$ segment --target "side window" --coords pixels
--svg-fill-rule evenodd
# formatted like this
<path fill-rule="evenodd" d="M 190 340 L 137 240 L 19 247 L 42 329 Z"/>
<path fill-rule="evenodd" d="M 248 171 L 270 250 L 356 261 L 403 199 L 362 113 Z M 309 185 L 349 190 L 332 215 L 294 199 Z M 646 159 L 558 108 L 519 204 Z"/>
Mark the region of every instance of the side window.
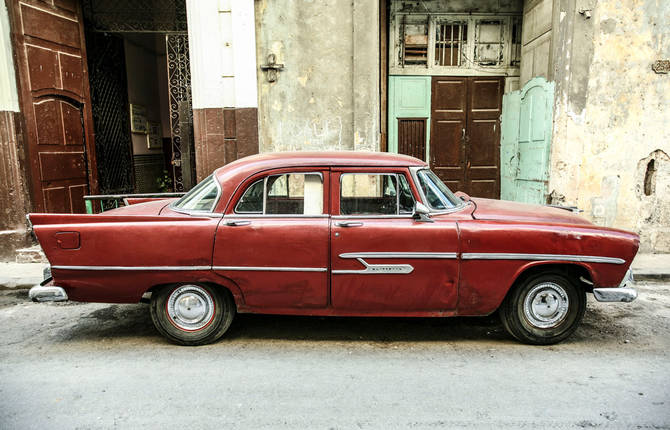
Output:
<path fill-rule="evenodd" d="M 263 214 L 263 190 L 264 180 L 258 180 L 248 187 L 246 191 L 238 203 L 235 209 L 235 212 L 240 213 L 246 213 Z"/>
<path fill-rule="evenodd" d="M 320 173 L 289 173 L 291 174 L 273 175 L 255 182 L 247 189 L 235 208 L 235 213 L 245 213 L 281 215 L 323 215 L 323 179 Z"/>
<path fill-rule="evenodd" d="M 385 215 L 412 214 L 414 206 L 414 200 L 408 183 L 404 175 L 386 174 L 346 173 L 341 175 L 340 198 L 340 215 Z"/>

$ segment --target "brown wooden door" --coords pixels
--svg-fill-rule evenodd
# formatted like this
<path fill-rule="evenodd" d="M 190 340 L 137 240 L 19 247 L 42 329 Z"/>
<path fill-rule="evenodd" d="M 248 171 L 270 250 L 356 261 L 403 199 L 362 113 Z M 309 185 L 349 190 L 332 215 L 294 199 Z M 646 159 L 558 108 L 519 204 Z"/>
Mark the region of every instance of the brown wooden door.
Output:
<path fill-rule="evenodd" d="M 498 198 L 500 193 L 499 154 L 500 130 L 500 118 L 504 85 L 504 77 L 433 77 L 432 82 L 430 158 L 430 166 L 442 180 L 454 191 L 459 190 L 478 197 Z"/>
<path fill-rule="evenodd" d="M 97 192 L 97 182 L 88 79 L 81 10 L 75 0 L 56 0 L 48 1 L 26 0 L 13 0 L 9 2 L 15 51 L 18 59 L 21 108 L 25 118 L 26 138 L 30 171 L 32 201 L 36 212 L 85 212 L 83 195 Z"/>

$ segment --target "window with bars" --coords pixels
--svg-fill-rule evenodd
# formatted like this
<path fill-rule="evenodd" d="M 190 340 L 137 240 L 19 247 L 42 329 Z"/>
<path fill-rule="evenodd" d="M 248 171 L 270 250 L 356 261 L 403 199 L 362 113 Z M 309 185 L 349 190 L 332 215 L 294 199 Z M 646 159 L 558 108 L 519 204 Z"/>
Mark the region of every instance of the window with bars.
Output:
<path fill-rule="evenodd" d="M 435 26 L 435 65 L 440 66 L 461 66 L 464 61 L 464 54 L 467 47 L 467 24 L 464 22 L 437 22 Z"/>

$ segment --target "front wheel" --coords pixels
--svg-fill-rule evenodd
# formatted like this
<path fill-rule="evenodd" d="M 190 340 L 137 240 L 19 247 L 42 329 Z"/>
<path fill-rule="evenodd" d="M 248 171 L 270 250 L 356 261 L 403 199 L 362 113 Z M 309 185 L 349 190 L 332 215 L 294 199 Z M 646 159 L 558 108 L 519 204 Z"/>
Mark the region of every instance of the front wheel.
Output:
<path fill-rule="evenodd" d="M 574 284 L 570 279 L 559 273 L 546 273 L 530 277 L 519 284 L 509 293 L 500 308 L 500 314 L 503 324 L 509 333 L 522 342 L 530 344 L 543 345 L 558 343 L 572 334 L 576 329 L 584 314 L 586 306 L 586 298 L 585 291 Z"/>
<path fill-rule="evenodd" d="M 150 308 L 152 320 L 157 330 L 172 342 L 183 345 L 201 345 L 211 343 L 217 340 L 227 331 L 231 324 L 236 310 L 234 302 L 228 291 L 207 285 L 195 284 L 182 284 L 166 286 L 152 293 Z"/>

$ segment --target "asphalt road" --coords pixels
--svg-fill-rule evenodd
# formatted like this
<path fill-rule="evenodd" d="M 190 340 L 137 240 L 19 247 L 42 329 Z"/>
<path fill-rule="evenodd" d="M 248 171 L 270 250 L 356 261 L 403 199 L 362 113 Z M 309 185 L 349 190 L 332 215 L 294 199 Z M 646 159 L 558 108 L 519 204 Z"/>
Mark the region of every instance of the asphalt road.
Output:
<path fill-rule="evenodd" d="M 312 318 L 239 315 L 226 338 L 206 347 L 181 347 L 168 344 L 152 327 L 147 305 L 57 304 L 34 304 L 27 301 L 27 290 L 0 291 L 0 428 L 251 428 L 367 429 L 378 428 L 670 428 L 670 283 L 641 283 L 639 300 L 631 304 L 597 304 L 590 295 L 586 319 L 573 337 L 560 345 L 537 348 L 516 343 L 507 336 L 496 317 L 437 319 Z"/>

